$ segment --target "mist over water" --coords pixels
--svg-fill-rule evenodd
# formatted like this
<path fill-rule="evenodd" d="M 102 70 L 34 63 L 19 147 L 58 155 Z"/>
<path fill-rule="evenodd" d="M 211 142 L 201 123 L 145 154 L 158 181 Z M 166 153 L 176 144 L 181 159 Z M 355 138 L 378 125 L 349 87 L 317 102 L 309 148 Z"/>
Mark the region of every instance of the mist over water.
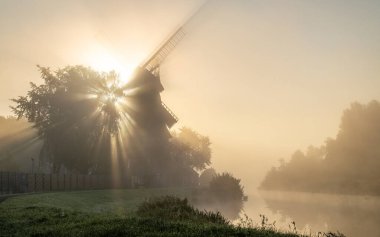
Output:
<path fill-rule="evenodd" d="M 294 226 L 290 222 L 295 222 L 296 229 L 298 233 L 307 234 L 315 234 L 319 232 L 339 232 L 349 237 L 357 237 L 361 236 L 374 237 L 380 236 L 380 197 L 374 196 L 346 195 L 297 192 L 256 191 L 249 192 L 247 201 L 243 203 L 242 207 L 240 210 L 233 207 L 240 206 L 235 203 L 226 203 L 223 205 L 196 205 L 197 208 L 212 211 L 219 211 L 234 223 L 239 224 L 240 218 L 245 219 L 245 214 L 251 219 L 254 225 L 261 226 L 262 219 L 259 215 L 263 215 L 269 219 L 266 224 L 284 231 L 293 231 Z"/>
<path fill-rule="evenodd" d="M 380 236 L 380 198 L 373 196 L 337 195 L 327 194 L 319 194 L 296 192 L 283 192 L 261 191 L 258 191 L 248 194 L 248 201 L 244 203 L 243 213 L 247 214 L 257 224 L 261 223 L 259 213 L 268 217 L 268 224 L 275 222 L 275 227 L 285 230 L 289 230 L 289 224 L 294 221 L 298 230 L 302 233 L 315 233 L 320 231 L 325 232 L 331 231 L 334 232 L 338 231 L 348 236 L 352 237 L 361 236 L 376 237 Z"/>

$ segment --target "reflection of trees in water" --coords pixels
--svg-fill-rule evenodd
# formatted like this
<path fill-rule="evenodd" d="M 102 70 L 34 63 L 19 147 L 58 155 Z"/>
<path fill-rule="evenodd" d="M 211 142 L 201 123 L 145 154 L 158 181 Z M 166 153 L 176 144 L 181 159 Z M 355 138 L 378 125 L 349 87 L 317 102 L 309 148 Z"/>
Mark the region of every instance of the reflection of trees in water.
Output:
<path fill-rule="evenodd" d="M 201 210 L 214 211 L 214 212 L 219 211 L 222 215 L 230 220 L 235 220 L 240 217 L 239 216 L 239 215 L 243 208 L 243 201 L 241 200 L 236 200 L 234 201 L 222 202 L 211 198 L 206 200 L 204 199 L 201 200 L 197 199 L 193 199 L 192 202 L 197 209 Z"/>
<path fill-rule="evenodd" d="M 211 211 L 219 211 L 222 215 L 231 220 L 236 220 L 239 216 L 239 214 L 243 207 L 243 200 L 245 200 L 244 191 L 239 179 L 228 173 L 224 173 L 220 174 L 216 174 L 209 182 L 207 186 L 193 191 L 192 201 L 198 209 L 205 209 Z"/>
<path fill-rule="evenodd" d="M 285 218 L 289 218 L 295 221 L 298 228 L 304 228 L 308 225 L 314 231 L 339 231 L 349 236 L 366 236 L 371 237 L 380 236 L 380 199 L 373 197 L 347 197 L 337 198 L 335 196 L 330 200 L 325 197 L 321 198 L 321 196 L 313 197 L 309 195 L 308 197 L 296 197 L 285 199 L 263 197 L 266 203 L 268 208 L 275 213 L 278 213 Z"/>

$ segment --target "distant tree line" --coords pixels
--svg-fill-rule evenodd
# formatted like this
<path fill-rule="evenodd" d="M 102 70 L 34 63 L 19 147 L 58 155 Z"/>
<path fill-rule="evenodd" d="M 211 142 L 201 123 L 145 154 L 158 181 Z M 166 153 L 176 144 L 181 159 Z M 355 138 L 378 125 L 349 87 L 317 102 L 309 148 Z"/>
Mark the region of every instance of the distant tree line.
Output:
<path fill-rule="evenodd" d="M 324 145 L 317 147 L 310 146 L 306 152 L 296 151 L 288 162 L 282 162 L 279 167 L 273 167 L 267 174 L 260 186 L 262 189 L 273 190 L 296 191 L 321 192 L 334 193 L 357 194 L 367 194 L 380 195 L 380 103 L 377 101 L 373 101 L 367 104 L 352 103 L 350 107 L 344 111 L 341 120 L 339 131 L 335 139 L 327 139 Z"/>

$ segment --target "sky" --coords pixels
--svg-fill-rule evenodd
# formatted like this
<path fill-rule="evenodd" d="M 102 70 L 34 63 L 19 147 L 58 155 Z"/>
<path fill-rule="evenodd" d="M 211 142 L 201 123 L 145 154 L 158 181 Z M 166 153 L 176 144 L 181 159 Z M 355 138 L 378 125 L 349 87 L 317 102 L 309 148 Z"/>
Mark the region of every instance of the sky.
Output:
<path fill-rule="evenodd" d="M 241 178 L 244 186 L 251 189 L 258 185 L 266 171 L 281 158 L 288 159 L 296 149 L 304 150 L 310 145 L 321 146 L 328 136 L 334 138 L 338 130 L 342 111 L 355 101 L 366 103 L 374 99 L 380 100 L 380 2 L 376 0 L 321 0 L 317 1 L 295 0 L 210 0 L 185 28 L 186 35 L 161 66 L 161 80 L 166 90 L 161 94 L 163 100 L 180 119 L 175 129 L 185 125 L 211 138 L 213 151 L 212 164 L 219 172 L 228 171 Z M 29 88 L 29 82 L 42 83 L 36 65 L 46 66 L 56 69 L 69 65 L 81 64 L 105 71 L 113 69 L 119 72 L 123 79 L 127 79 L 130 72 L 138 65 L 172 32 L 202 4 L 205 0 L 142 0 L 138 1 L 126 0 L 69 0 L 65 1 L 39 0 L 0 0 L 0 115 L 10 115 L 10 99 L 26 93 Z"/>

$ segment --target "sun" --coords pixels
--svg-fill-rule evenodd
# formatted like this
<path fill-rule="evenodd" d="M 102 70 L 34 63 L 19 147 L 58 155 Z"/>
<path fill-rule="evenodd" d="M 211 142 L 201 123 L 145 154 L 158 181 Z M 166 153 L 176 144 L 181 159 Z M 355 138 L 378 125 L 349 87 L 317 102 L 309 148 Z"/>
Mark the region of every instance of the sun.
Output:
<path fill-rule="evenodd" d="M 119 76 L 120 84 L 124 84 L 128 82 L 137 66 L 137 64 L 133 62 L 129 62 L 125 60 L 122 56 L 114 52 L 99 44 L 94 44 L 89 47 L 88 53 L 85 54 L 85 64 L 89 66 L 98 71 L 104 72 L 115 71 Z"/>

